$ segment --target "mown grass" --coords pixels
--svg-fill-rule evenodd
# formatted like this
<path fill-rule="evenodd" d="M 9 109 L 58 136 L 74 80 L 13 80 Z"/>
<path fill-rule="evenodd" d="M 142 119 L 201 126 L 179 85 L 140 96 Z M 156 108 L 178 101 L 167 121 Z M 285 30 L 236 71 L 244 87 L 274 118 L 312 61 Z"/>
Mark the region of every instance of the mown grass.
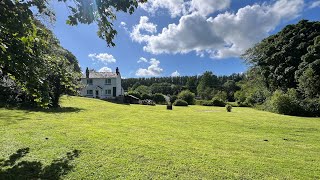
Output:
<path fill-rule="evenodd" d="M 72 179 L 174 179 L 219 179 L 223 178 L 238 179 L 320 179 L 320 118 L 307 118 L 279 115 L 247 108 L 233 108 L 231 113 L 227 113 L 225 108 L 196 106 L 182 107 L 174 107 L 173 111 L 168 111 L 165 106 L 120 105 L 93 99 L 74 97 L 64 97 L 62 101 L 63 109 L 52 111 L 33 111 L 0 109 L 0 179 L 17 177 L 42 178 L 50 177 Z"/>

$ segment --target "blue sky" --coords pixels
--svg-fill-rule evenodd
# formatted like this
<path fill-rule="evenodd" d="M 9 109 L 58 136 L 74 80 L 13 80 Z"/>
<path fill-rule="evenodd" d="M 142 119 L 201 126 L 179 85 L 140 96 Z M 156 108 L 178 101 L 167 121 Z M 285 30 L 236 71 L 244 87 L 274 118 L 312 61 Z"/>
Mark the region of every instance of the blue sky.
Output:
<path fill-rule="evenodd" d="M 117 19 L 114 23 L 118 33 L 115 39 L 116 47 L 107 47 L 106 42 L 96 36 L 97 28 L 95 24 L 87 25 L 69 26 L 65 24 L 69 11 L 65 3 L 57 3 L 51 4 L 56 14 L 57 20 L 52 28 L 63 47 L 71 51 L 77 58 L 83 71 L 87 67 L 103 71 L 114 71 L 118 66 L 123 77 L 137 77 L 189 75 L 196 75 L 201 74 L 205 71 L 212 71 L 218 75 L 246 72 L 247 67 L 239 57 L 242 52 L 269 35 L 279 31 L 288 24 L 296 23 L 303 18 L 312 21 L 319 21 L 320 15 L 320 0 L 279 0 L 275 1 L 231 0 L 149 0 L 149 2 L 140 7 L 133 15 L 122 13 L 117 13 Z"/>

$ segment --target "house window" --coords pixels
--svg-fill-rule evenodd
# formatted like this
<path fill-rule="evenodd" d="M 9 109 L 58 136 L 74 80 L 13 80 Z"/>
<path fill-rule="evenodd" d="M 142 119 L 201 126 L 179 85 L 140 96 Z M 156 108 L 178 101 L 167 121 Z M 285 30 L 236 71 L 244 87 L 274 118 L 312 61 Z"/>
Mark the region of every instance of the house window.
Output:
<path fill-rule="evenodd" d="M 111 83 L 111 79 L 106 79 L 105 82 L 106 85 L 110 85 Z"/>
<path fill-rule="evenodd" d="M 93 95 L 93 90 L 87 90 L 87 95 Z"/>
<path fill-rule="evenodd" d="M 93 79 L 87 79 L 87 84 L 92 85 L 93 83 Z"/>
<path fill-rule="evenodd" d="M 105 94 L 107 95 L 111 95 L 111 90 L 109 89 L 110 90 L 105 90 Z"/>

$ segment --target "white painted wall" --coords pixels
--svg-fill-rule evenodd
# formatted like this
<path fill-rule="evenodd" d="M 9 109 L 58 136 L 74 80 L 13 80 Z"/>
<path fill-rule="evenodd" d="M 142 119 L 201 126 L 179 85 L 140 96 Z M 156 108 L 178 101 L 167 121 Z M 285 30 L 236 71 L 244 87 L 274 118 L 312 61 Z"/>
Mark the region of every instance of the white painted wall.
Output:
<path fill-rule="evenodd" d="M 99 98 L 114 98 L 113 95 L 113 87 L 116 87 L 116 96 L 119 96 L 124 94 L 123 90 L 121 86 L 121 77 L 120 75 L 115 78 L 92 78 L 93 82 L 93 84 L 91 85 L 87 84 L 87 80 L 86 78 L 82 78 L 81 81 L 81 85 L 82 83 L 83 87 L 81 90 L 81 96 L 97 98 L 96 92 L 97 90 L 99 94 Z M 111 84 L 109 85 L 105 84 L 105 80 L 107 79 L 111 79 Z M 92 95 L 88 95 L 87 92 L 87 90 L 93 90 L 93 94 Z M 111 94 L 106 94 L 106 90 L 111 90 Z M 101 88 L 97 87 L 100 86 Z"/>

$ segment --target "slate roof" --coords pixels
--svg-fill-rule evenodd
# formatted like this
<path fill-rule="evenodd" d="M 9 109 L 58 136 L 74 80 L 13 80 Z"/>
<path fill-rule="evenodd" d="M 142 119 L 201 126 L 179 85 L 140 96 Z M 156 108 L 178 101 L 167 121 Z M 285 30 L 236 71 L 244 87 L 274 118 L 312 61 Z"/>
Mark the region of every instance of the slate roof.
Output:
<path fill-rule="evenodd" d="M 114 72 L 100 72 L 90 71 L 89 76 L 89 78 L 116 78 L 117 76 L 118 75 Z M 86 78 L 86 74 L 82 74 L 82 77 L 80 78 Z"/>

